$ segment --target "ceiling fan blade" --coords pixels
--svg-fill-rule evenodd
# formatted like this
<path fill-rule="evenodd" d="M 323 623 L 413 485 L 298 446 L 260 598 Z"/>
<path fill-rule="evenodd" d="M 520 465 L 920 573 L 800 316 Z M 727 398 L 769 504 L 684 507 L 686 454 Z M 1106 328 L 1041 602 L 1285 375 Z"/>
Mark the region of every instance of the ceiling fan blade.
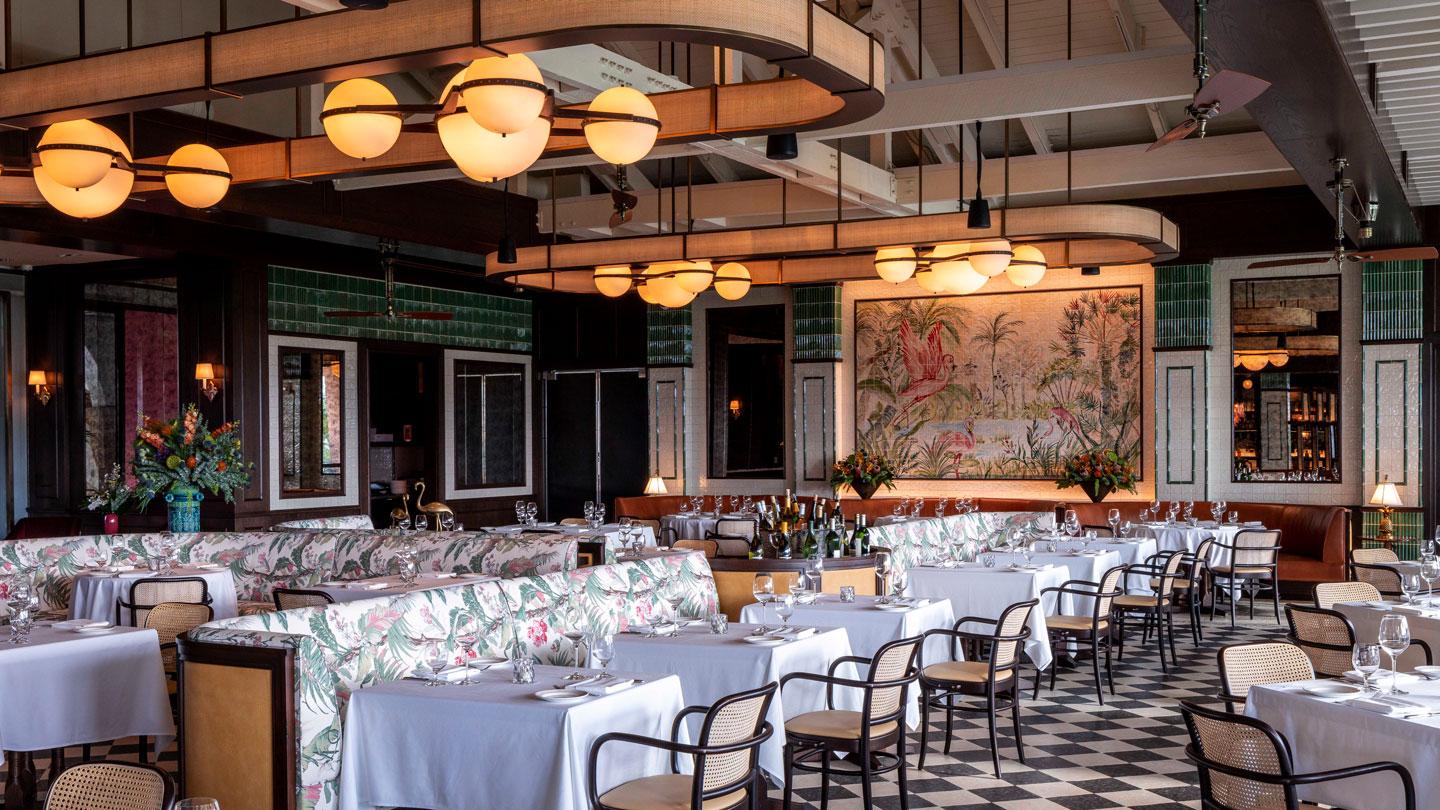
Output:
<path fill-rule="evenodd" d="M 638 203 L 638 196 L 622 190 L 613 190 L 611 194 L 614 211 L 609 221 L 609 227 L 614 228 L 631 221 L 635 207 Z"/>
<path fill-rule="evenodd" d="M 453 313 L 438 311 L 405 311 L 396 313 L 396 317 L 410 319 L 424 320 L 447 321 L 453 319 Z"/>
<path fill-rule="evenodd" d="M 1146 151 L 1151 151 L 1187 137 L 1198 127 L 1198 121 L 1192 117 L 1182 122 L 1174 127 L 1149 146 Z"/>
<path fill-rule="evenodd" d="M 325 317 L 336 318 L 380 317 L 385 317 L 386 313 L 382 312 L 368 311 L 328 311 L 324 313 Z"/>
<path fill-rule="evenodd" d="M 1432 260 L 1440 256 L 1440 252 L 1432 247 L 1413 247 L 1411 248 L 1403 248 L 1385 249 L 1373 251 L 1355 252 L 1353 254 L 1357 260 L 1366 262 L 1377 261 Z"/>
<path fill-rule="evenodd" d="M 1243 107 L 1270 87 L 1270 82 L 1242 72 L 1231 70 L 1223 70 L 1208 81 L 1195 95 L 1193 104 L 1197 107 L 1218 103 L 1222 114 Z"/>
<path fill-rule="evenodd" d="M 1335 260 L 1334 255 L 1323 257 L 1291 259 L 1261 261 L 1248 265 L 1248 269 L 1260 269 L 1311 264 L 1322 264 L 1329 263 Z"/>

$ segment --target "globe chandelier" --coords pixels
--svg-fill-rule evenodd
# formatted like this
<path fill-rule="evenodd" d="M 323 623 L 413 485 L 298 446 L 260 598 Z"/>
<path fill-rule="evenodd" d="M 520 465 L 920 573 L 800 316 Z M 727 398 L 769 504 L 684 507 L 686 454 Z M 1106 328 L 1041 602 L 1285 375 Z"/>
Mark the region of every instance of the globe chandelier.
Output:
<path fill-rule="evenodd" d="M 1036 285 L 1044 278 L 1047 268 L 1046 255 L 1037 247 L 1025 244 L 1012 245 L 1008 239 L 987 239 L 971 242 L 947 242 L 929 246 L 889 246 L 876 249 L 874 264 L 878 276 L 889 283 L 899 284 L 914 279 L 923 289 L 934 294 L 969 294 L 979 291 L 991 279 L 1003 273 L 1016 287 L 1027 288 Z"/>
<path fill-rule="evenodd" d="M 633 289 L 644 302 L 670 308 L 688 306 L 698 294 L 712 287 L 721 298 L 732 301 L 739 300 L 747 294 L 751 285 L 750 271 L 742 263 L 728 262 L 715 269 L 709 260 L 675 260 L 641 264 L 600 265 L 594 269 L 593 280 L 596 290 L 607 297 L 618 298 Z"/>

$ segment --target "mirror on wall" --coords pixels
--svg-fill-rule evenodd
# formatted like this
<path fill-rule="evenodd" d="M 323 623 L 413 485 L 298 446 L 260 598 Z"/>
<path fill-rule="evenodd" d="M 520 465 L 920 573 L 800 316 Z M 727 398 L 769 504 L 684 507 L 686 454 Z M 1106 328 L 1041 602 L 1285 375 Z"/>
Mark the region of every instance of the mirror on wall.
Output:
<path fill-rule="evenodd" d="M 343 468 L 344 405 L 343 398 L 345 368 L 341 351 L 281 346 L 278 351 L 280 367 L 280 446 L 283 496 L 339 495 L 344 491 Z"/>
<path fill-rule="evenodd" d="M 784 306 L 777 305 L 709 309 L 707 314 L 709 390 L 709 477 L 714 478 L 778 478 L 784 475 L 786 393 L 785 388 Z"/>
<path fill-rule="evenodd" d="M 1233 482 L 1340 482 L 1341 285 L 1339 275 L 1234 280 L 1231 285 Z"/>

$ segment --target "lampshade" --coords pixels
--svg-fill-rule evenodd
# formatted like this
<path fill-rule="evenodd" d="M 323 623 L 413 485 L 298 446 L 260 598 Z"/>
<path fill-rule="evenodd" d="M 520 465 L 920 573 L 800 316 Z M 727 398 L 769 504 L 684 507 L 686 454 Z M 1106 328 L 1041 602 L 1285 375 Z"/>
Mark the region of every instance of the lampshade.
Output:
<path fill-rule="evenodd" d="M 1274 352 L 1268 355 L 1268 363 L 1276 368 L 1284 367 L 1288 363 L 1289 357 L 1288 353 L 1282 351 Z"/>
<path fill-rule="evenodd" d="M 898 284 L 910 279 L 914 274 L 917 264 L 915 260 L 916 253 L 913 247 L 889 247 L 877 249 L 875 260 L 875 266 L 878 276 L 885 281 Z"/>
<path fill-rule="evenodd" d="M 652 284 L 653 279 L 645 278 L 636 282 L 635 287 L 640 298 L 648 304 L 659 305 L 660 301 L 656 289 Z"/>
<path fill-rule="evenodd" d="M 594 274 L 594 282 L 597 290 L 607 297 L 620 297 L 631 289 L 631 271 L 629 265 L 609 265 L 596 267 Z"/>
<path fill-rule="evenodd" d="M 958 262 L 947 263 L 949 271 L 937 270 L 943 283 L 950 292 L 961 295 L 966 295 L 976 292 L 986 284 L 989 279 L 976 271 L 969 260 L 962 260 Z"/>
<path fill-rule="evenodd" d="M 1269 359 L 1267 354 L 1242 354 L 1240 357 L 1240 365 L 1251 372 L 1257 372 L 1263 369 L 1268 363 Z"/>
<path fill-rule="evenodd" d="M 586 119 L 583 125 L 586 141 L 595 154 L 608 163 L 623 165 L 635 163 L 648 155 L 658 136 L 659 126 L 650 122 L 657 120 L 657 113 L 653 104 L 643 93 L 630 87 L 618 86 L 603 91 L 592 100 L 588 108 L 590 112 L 616 113 L 643 117 L 651 121 L 635 121 L 596 119 Z"/>
<path fill-rule="evenodd" d="M 518 174 L 531 166 L 540 156 L 548 142 L 552 123 L 548 118 L 537 116 L 530 125 L 513 134 L 503 135 L 484 128 L 468 114 L 462 96 L 454 113 L 436 115 L 436 125 L 442 145 L 451 158 L 466 176 L 480 182 L 489 182 Z M 462 69 L 449 82 L 440 95 L 442 105 L 454 87 L 465 80 L 468 70 Z"/>
<path fill-rule="evenodd" d="M 43 386 L 48 384 L 46 371 L 33 369 L 28 371 L 27 380 L 27 386 Z"/>
<path fill-rule="evenodd" d="M 215 174 L 184 172 L 166 172 L 164 177 L 167 188 L 176 200 L 186 206 L 199 209 L 208 208 L 217 204 L 226 195 L 231 182 L 229 177 Z M 168 161 L 168 166 L 204 169 L 229 174 L 229 166 L 222 154 L 210 146 L 196 143 L 182 146 L 172 154 Z"/>
<path fill-rule="evenodd" d="M 397 142 L 403 121 L 398 114 L 379 112 L 350 112 L 322 116 L 322 124 L 328 139 L 342 153 L 361 160 L 377 157 L 388 151 Z M 365 105 L 392 106 L 397 104 L 396 98 L 388 88 L 376 81 L 366 78 L 357 78 L 344 81 L 331 90 L 325 101 L 322 111 Z"/>
<path fill-rule="evenodd" d="M 675 268 L 676 262 L 663 262 L 650 265 L 646 271 L 645 285 L 654 301 L 641 295 L 648 302 L 671 308 L 676 308 L 686 305 L 694 296 L 679 285 L 678 281 L 670 274 Z"/>
<path fill-rule="evenodd" d="M 1013 246 L 1013 255 L 1005 272 L 1010 281 L 1018 287 L 1025 288 L 1033 286 L 1043 279 L 1046 272 L 1046 260 L 1044 254 L 1039 248 L 1026 244 Z"/>
<path fill-rule="evenodd" d="M 698 294 L 709 287 L 716 274 L 710 261 L 706 260 L 680 262 L 674 270 L 674 277 L 682 288 L 691 293 Z"/>
<path fill-rule="evenodd" d="M 1387 475 L 1377 486 L 1369 501 L 1370 504 L 1387 507 L 1397 507 L 1403 505 L 1395 484 L 1389 481 Z"/>
<path fill-rule="evenodd" d="M 739 300 L 747 294 L 751 286 L 751 276 L 749 270 L 742 264 L 735 262 L 730 262 L 721 265 L 716 272 L 714 287 L 717 293 L 726 300 Z"/>
<path fill-rule="evenodd" d="M 988 278 L 996 276 L 1004 272 L 1009 266 L 1014 254 L 1010 243 L 1007 239 L 980 240 L 971 244 L 969 254 L 970 263 L 975 270 Z"/>
<path fill-rule="evenodd" d="M 500 80 L 504 83 L 475 85 L 462 91 L 463 101 L 470 116 L 482 127 L 494 133 L 510 134 L 519 132 L 531 126 L 543 110 L 546 99 L 543 77 L 534 62 L 522 53 L 507 56 L 482 58 L 474 61 L 466 69 L 466 82 L 481 80 Z"/>
<path fill-rule="evenodd" d="M 195 367 L 195 377 L 196 381 L 213 380 L 217 378 L 212 363 L 197 363 Z"/>
<path fill-rule="evenodd" d="M 969 248 L 969 243 L 962 242 L 938 243 L 928 255 L 932 269 L 940 273 L 941 278 L 945 277 L 946 270 L 956 268 L 963 259 Z"/>
<path fill-rule="evenodd" d="M 42 135 L 37 146 L 39 162 L 50 178 L 60 185 L 73 189 L 89 187 L 101 181 L 112 166 L 114 156 L 111 150 L 110 129 L 86 119 L 59 122 L 48 127 Z M 87 148 L 70 148 L 66 147 L 91 147 Z"/>
<path fill-rule="evenodd" d="M 644 495 L 664 495 L 668 493 L 663 479 L 658 475 L 652 475 L 648 480 L 644 489 Z"/>
<path fill-rule="evenodd" d="M 106 215 L 120 207 L 128 197 L 133 187 L 135 174 L 133 170 L 112 166 L 101 181 L 87 187 L 77 189 L 60 184 L 51 178 L 44 166 L 36 166 L 32 172 L 37 189 L 47 202 L 57 210 L 66 215 L 82 219 L 90 219 Z M 111 149 L 120 154 L 128 161 L 131 157 L 128 149 L 120 138 L 106 129 Z"/>
<path fill-rule="evenodd" d="M 946 292 L 947 290 L 931 266 L 927 264 L 916 271 L 914 275 L 914 279 L 921 288 L 927 292 L 938 294 Z"/>

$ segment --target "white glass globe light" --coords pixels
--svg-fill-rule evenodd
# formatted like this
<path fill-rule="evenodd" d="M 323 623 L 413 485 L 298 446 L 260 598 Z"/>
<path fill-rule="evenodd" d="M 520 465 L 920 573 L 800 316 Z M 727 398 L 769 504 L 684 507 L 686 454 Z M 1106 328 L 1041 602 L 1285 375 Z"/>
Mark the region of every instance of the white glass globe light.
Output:
<path fill-rule="evenodd" d="M 1269 356 L 1266 354 L 1245 354 L 1240 356 L 1240 364 L 1246 369 L 1252 372 L 1257 372 L 1263 369 L 1269 363 Z"/>
<path fill-rule="evenodd" d="M 908 280 L 914 275 L 917 264 L 915 260 L 916 253 L 913 247 L 888 247 L 878 249 L 875 258 L 875 265 L 876 271 L 880 278 L 888 282 L 898 284 Z"/>
<path fill-rule="evenodd" d="M 33 175 L 38 190 L 44 199 L 60 212 L 81 219 L 92 219 L 109 214 L 121 206 L 128 197 L 134 185 L 134 171 L 113 166 L 99 182 L 83 188 L 75 189 L 61 184 L 53 180 L 43 166 L 36 166 Z M 130 152 L 121 139 L 107 129 L 110 148 L 124 156 L 127 161 L 131 158 Z"/>
<path fill-rule="evenodd" d="M 608 265 L 596 267 L 593 278 L 597 290 L 605 296 L 614 298 L 624 295 L 631 287 L 631 271 L 629 265 Z"/>
<path fill-rule="evenodd" d="M 1025 288 L 1033 286 L 1043 279 L 1046 273 L 1046 260 L 1042 250 L 1031 245 L 1023 244 L 1014 247 L 1013 256 L 1010 263 L 1005 272 L 1009 280 L 1018 287 Z"/>
<path fill-rule="evenodd" d="M 50 179 L 59 184 L 74 189 L 85 188 L 100 182 L 107 174 L 113 163 L 114 157 L 110 152 L 71 148 L 47 148 L 38 150 L 38 159 Z M 109 150 L 111 141 L 108 136 L 113 134 L 109 129 L 86 118 L 54 123 L 46 129 L 38 142 L 38 146 L 66 145 L 85 146 Z"/>
<path fill-rule="evenodd" d="M 653 147 L 660 129 L 653 124 L 634 121 L 587 118 L 583 125 L 586 141 L 593 152 L 605 162 L 618 165 L 630 165 L 646 157 Z M 618 113 L 657 119 L 656 109 L 648 97 L 631 87 L 617 86 L 603 91 L 592 100 L 588 108 L 592 112 Z"/>
<path fill-rule="evenodd" d="M 217 175 L 185 172 L 167 172 L 164 176 L 165 183 L 172 196 L 183 205 L 199 209 L 208 208 L 217 204 L 224 198 L 230 186 L 231 178 Z M 228 163 L 220 152 L 207 145 L 195 143 L 182 146 L 171 155 L 167 165 L 171 167 L 184 167 L 204 169 L 229 173 Z"/>
<path fill-rule="evenodd" d="M 975 270 L 986 277 L 994 277 L 1004 272 L 1010 264 L 1013 254 L 1010 242 L 1006 239 L 979 240 L 970 245 L 969 254 L 970 263 Z"/>
<path fill-rule="evenodd" d="M 520 132 L 533 124 L 543 110 L 547 93 L 539 87 L 509 84 L 474 85 L 461 92 L 467 112 L 482 127 L 494 133 L 511 134 Z M 521 53 L 507 56 L 487 57 L 473 61 L 465 70 L 465 81 L 492 79 L 525 81 L 541 87 L 545 81 L 538 68 L 530 58 Z"/>
<path fill-rule="evenodd" d="M 322 125 L 328 139 L 341 152 L 351 157 L 364 160 L 384 155 L 398 141 L 403 121 L 399 115 L 379 112 L 349 112 L 322 117 Z M 381 83 L 367 78 L 357 78 L 344 81 L 331 90 L 326 99 L 322 111 L 365 105 L 393 106 L 398 103 L 392 92 Z"/>
<path fill-rule="evenodd" d="M 715 277 L 715 272 L 710 260 L 680 261 L 673 269 L 676 274 L 674 277 L 682 288 L 691 293 L 697 294 L 709 288 Z"/>
<path fill-rule="evenodd" d="M 964 260 L 954 263 L 947 263 L 947 270 L 936 270 L 937 274 L 948 291 L 960 295 L 966 295 L 976 292 L 986 284 L 989 278 L 976 271 L 968 260 Z"/>
<path fill-rule="evenodd" d="M 935 275 L 935 283 L 947 290 L 954 286 L 951 282 L 956 276 L 964 260 L 964 256 L 968 249 L 968 243 L 942 243 L 936 245 L 928 255 L 931 270 Z"/>
<path fill-rule="evenodd" d="M 722 265 L 717 269 L 714 284 L 716 293 L 726 300 L 732 301 L 739 300 L 747 294 L 752 284 L 751 275 L 747 267 L 740 263 L 734 262 L 729 262 Z"/>
<path fill-rule="evenodd" d="M 548 142 L 552 123 L 548 118 L 537 116 L 529 126 L 516 133 L 505 135 L 484 128 L 468 114 L 462 96 L 453 112 L 436 115 L 436 125 L 442 145 L 451 158 L 466 176 L 479 182 L 491 182 L 518 174 L 528 168 L 539 158 Z M 462 69 L 447 84 L 439 97 L 442 105 L 451 94 L 453 87 L 465 80 L 467 69 Z"/>
<path fill-rule="evenodd" d="M 947 292 L 947 288 L 941 282 L 938 276 L 931 267 L 927 265 L 920 268 L 914 273 L 914 279 L 921 288 L 927 292 L 938 294 Z"/>

